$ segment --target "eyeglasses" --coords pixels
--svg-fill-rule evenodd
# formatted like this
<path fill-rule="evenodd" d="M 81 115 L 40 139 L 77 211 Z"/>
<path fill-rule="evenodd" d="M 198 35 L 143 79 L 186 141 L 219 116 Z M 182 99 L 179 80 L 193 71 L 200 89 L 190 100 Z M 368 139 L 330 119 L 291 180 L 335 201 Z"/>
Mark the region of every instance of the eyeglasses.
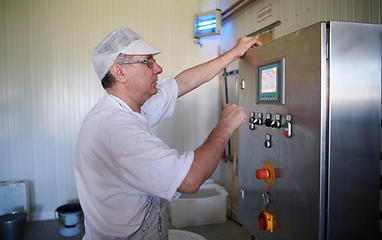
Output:
<path fill-rule="evenodd" d="M 154 64 L 155 62 L 156 64 L 156 59 L 152 58 L 148 58 L 150 59 L 136 60 L 137 61 L 122 62 L 118 62 L 115 64 L 122 64 L 120 65 L 127 64 L 142 63 L 147 64 L 148 67 L 152 69 Z"/>

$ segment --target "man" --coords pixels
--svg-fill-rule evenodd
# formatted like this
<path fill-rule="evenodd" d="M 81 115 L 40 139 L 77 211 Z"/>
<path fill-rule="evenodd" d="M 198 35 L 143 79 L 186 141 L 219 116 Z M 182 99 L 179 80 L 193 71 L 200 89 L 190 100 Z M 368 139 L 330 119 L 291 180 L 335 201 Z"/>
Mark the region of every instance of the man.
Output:
<path fill-rule="evenodd" d="M 249 49 L 260 44 L 257 38 L 244 37 L 229 51 L 213 60 L 183 71 L 173 79 L 157 85 L 158 75 L 162 72 L 162 68 L 156 62 L 153 56 L 161 52 L 148 44 L 138 34 L 125 27 L 117 29 L 104 38 L 93 51 L 91 57 L 95 70 L 107 93 L 86 116 L 79 134 L 75 159 L 75 175 L 80 202 L 85 215 L 85 239 L 168 239 L 168 224 L 167 207 L 168 201 L 177 199 L 181 193 L 196 193 L 202 183 L 211 176 L 218 164 L 223 151 L 232 133 L 245 122 L 247 116 L 243 109 L 236 105 L 228 104 L 224 107 L 217 125 L 210 134 L 204 144 L 194 151 L 180 153 L 176 150 L 170 148 L 152 133 L 151 128 L 161 121 L 172 116 L 177 98 L 185 94 L 210 80 L 229 64 L 243 55 Z"/>

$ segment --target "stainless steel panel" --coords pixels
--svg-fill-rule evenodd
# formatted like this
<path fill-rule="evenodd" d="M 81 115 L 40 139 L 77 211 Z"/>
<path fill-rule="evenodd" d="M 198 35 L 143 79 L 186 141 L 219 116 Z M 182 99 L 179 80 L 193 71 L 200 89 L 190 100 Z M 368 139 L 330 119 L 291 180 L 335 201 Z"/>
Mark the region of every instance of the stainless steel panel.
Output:
<path fill-rule="evenodd" d="M 239 199 L 239 209 L 240 221 L 257 239 L 311 239 L 319 235 L 320 186 L 321 102 L 321 83 L 323 77 L 321 71 L 322 63 L 320 59 L 326 57 L 326 40 L 321 36 L 325 36 L 326 24 L 317 24 L 310 27 L 264 45 L 246 54 L 240 64 L 240 75 L 245 81 L 246 88 L 240 92 L 240 104 L 247 112 L 281 114 L 284 123 L 286 114 L 292 114 L 293 137 L 285 138 L 282 128 L 278 129 L 268 128 L 262 125 L 251 131 L 247 128 L 240 128 L 239 153 L 239 188 L 244 189 L 245 193 L 244 199 Z M 285 105 L 257 105 L 255 100 L 257 71 L 255 66 L 285 57 Z M 262 196 L 264 190 L 268 191 L 273 198 L 273 202 L 269 204 L 267 210 L 275 214 L 277 225 L 273 233 L 258 230 L 258 215 L 262 210 L 263 201 Z M 280 173 L 273 186 L 267 188 L 261 180 L 257 180 L 254 174 L 255 170 L 261 168 L 265 161 L 271 162 Z M 271 134 L 273 147 L 269 149 L 264 148 L 265 134 Z"/>
<path fill-rule="evenodd" d="M 380 114 L 381 94 L 380 88 L 381 80 L 381 59 L 382 25 L 338 22 L 330 22 L 330 106 L 329 113 L 330 121 L 329 128 L 330 144 L 328 164 L 329 195 L 328 204 L 328 239 L 377 239 L 379 199 L 379 188 L 380 130 L 381 118 Z M 344 227 L 349 231 L 343 231 Z"/>
<path fill-rule="evenodd" d="M 349 234 L 349 239 L 372 239 L 376 236 L 378 229 L 378 221 L 380 114 L 381 45 L 380 40 L 381 26 L 334 22 L 316 24 L 261 46 L 248 52 L 240 62 L 240 78 L 245 81 L 245 88 L 240 91 L 239 104 L 248 112 L 263 113 L 263 121 L 266 114 L 281 114 L 283 123 L 287 114 L 292 115 L 292 138 L 285 138 L 282 128 L 272 128 L 256 125 L 252 131 L 244 126 L 240 128 L 239 147 L 239 188 L 244 192 L 239 199 L 239 221 L 258 239 L 341 239 Z M 285 104 L 256 104 L 257 80 L 257 66 L 285 57 Z M 274 215 L 275 228 L 273 232 L 259 230 L 258 215 L 263 209 L 263 192 L 269 192 L 272 201 L 266 205 L 266 210 Z M 256 179 L 255 174 L 256 169 L 261 169 L 265 161 L 271 162 L 276 169 L 277 178 L 272 186 L 265 185 L 263 180 Z M 264 144 L 266 134 L 271 135 L 272 148 L 265 148 Z M 364 34 L 359 41 L 355 40 L 359 34 Z M 344 44 L 350 39 L 353 45 Z M 368 78 L 360 83 L 361 78 Z"/>

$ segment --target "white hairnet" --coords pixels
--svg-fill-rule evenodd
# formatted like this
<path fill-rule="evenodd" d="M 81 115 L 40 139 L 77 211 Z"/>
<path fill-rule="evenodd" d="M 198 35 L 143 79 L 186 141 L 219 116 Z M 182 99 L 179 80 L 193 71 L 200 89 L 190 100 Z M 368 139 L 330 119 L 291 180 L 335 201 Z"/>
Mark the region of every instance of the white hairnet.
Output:
<path fill-rule="evenodd" d="M 141 37 L 138 34 L 126 27 L 122 27 L 115 30 L 106 36 L 94 49 L 91 54 L 91 59 L 95 70 L 100 80 L 102 80 L 109 70 L 110 66 L 112 65 L 119 54 L 136 55 L 148 55 L 152 54 L 155 55 L 161 52 L 149 44 Z"/>

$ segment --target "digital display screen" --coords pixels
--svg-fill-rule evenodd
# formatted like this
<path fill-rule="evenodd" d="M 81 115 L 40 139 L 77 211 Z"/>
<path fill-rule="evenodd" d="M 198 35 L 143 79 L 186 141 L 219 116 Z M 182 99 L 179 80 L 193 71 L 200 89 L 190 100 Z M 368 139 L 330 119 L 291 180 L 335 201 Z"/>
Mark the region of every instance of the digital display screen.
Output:
<path fill-rule="evenodd" d="M 285 58 L 265 64 L 257 66 L 258 74 L 257 83 L 258 81 L 258 95 L 257 102 L 259 103 L 280 104 L 284 104 L 284 72 Z"/>
<path fill-rule="evenodd" d="M 265 93 L 276 92 L 277 90 L 277 67 L 270 67 L 272 68 L 264 69 L 262 70 L 261 75 L 262 76 L 261 79 L 262 83 L 261 86 L 261 93 Z"/>

